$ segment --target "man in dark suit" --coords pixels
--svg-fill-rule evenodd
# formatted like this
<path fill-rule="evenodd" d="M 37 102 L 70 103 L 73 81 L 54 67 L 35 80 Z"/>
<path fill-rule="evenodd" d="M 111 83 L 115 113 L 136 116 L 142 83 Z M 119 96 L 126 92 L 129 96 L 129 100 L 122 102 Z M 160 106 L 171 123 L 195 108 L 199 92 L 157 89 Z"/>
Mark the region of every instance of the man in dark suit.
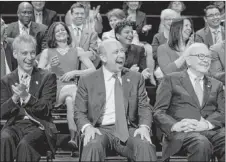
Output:
<path fill-rule="evenodd" d="M 211 56 L 207 46 L 202 43 L 194 43 L 186 51 L 189 55 L 186 59 L 188 70 L 181 72 L 176 72 L 164 77 L 157 91 L 156 101 L 154 111 L 154 119 L 158 125 L 165 134 L 165 139 L 163 143 L 163 161 L 181 150 L 182 151 L 186 152 L 188 156 L 188 161 L 210 161 L 211 156 L 214 154 L 218 159 L 218 161 L 225 162 L 225 102 L 223 84 L 219 81 L 206 75 L 209 69 L 211 61 Z"/>
<path fill-rule="evenodd" d="M 210 47 L 211 54 L 213 59 L 212 60 L 210 70 L 210 74 L 215 78 L 219 80 L 225 85 L 225 40 L 221 42 Z"/>
<path fill-rule="evenodd" d="M 55 150 L 56 136 L 57 130 L 55 125 L 52 121 L 51 114 L 51 110 L 54 104 L 56 96 L 56 78 L 55 74 L 38 69 L 33 66 L 35 60 L 36 54 L 35 50 L 36 46 L 36 41 L 32 36 L 25 34 L 27 35 L 20 35 L 14 39 L 13 46 L 13 55 L 16 59 L 18 63 L 18 68 L 14 71 L 1 79 L 1 119 L 7 119 L 6 123 L 1 131 L 1 154 L 0 161 L 11 162 L 15 159 L 19 162 L 32 161 L 39 161 L 42 153 L 45 153 L 43 148 L 49 148 L 54 154 Z M 49 147 L 44 146 L 46 142 Z"/>
<path fill-rule="evenodd" d="M 31 21 L 33 13 L 33 8 L 31 4 L 27 2 L 21 2 L 18 7 L 17 16 L 18 14 L 18 21 L 16 22 L 14 22 L 8 25 L 7 34 L 8 37 L 13 38 L 14 38 L 20 34 L 28 34 L 34 37 L 36 37 L 35 38 L 37 42 L 36 53 L 37 55 L 41 52 L 44 47 L 41 47 L 45 44 L 45 40 L 44 38 L 46 29 L 47 31 L 47 26 L 45 25 L 36 23 Z"/>
<path fill-rule="evenodd" d="M 156 154 L 155 147 L 152 143 L 150 138 L 152 118 L 151 107 L 148 102 L 144 79 L 140 73 L 134 72 L 124 68 L 123 66 L 125 61 L 125 54 L 121 45 L 118 41 L 109 39 L 102 42 L 99 48 L 99 52 L 103 65 L 100 69 L 89 75 L 80 78 L 78 89 L 75 102 L 75 121 L 78 127 L 78 129 L 84 136 L 81 148 L 80 161 L 104 161 L 106 154 L 105 150 L 111 148 L 123 156 L 125 156 L 135 161 L 156 161 Z"/>
<path fill-rule="evenodd" d="M 89 29 L 85 24 L 85 7 L 83 4 L 79 3 L 76 3 L 71 6 L 71 12 L 73 23 L 68 27 L 70 31 L 72 38 L 72 46 L 77 47 L 79 48 L 78 52 L 81 51 L 91 59 L 92 60 L 96 68 L 99 65 L 100 61 L 99 57 L 97 55 L 97 50 L 98 46 L 97 41 L 98 36 L 97 33 L 92 30 Z M 85 66 L 85 65 L 82 64 L 81 69 L 87 68 Z"/>
<path fill-rule="evenodd" d="M 46 8 L 45 7 L 46 2 L 44 1 L 33 1 L 31 2 L 34 8 L 34 14 L 32 18 L 32 22 L 33 21 L 37 23 L 43 24 L 49 27 L 53 22 L 57 21 L 57 13 L 55 11 L 51 10 L 50 10 Z"/>
<path fill-rule="evenodd" d="M 213 5 L 209 5 L 204 9 L 205 14 L 204 18 L 206 25 L 205 27 L 197 31 L 195 35 L 195 42 L 198 42 L 206 44 L 208 47 L 212 46 L 212 45 L 220 42 L 223 40 L 225 40 L 225 32 L 224 27 L 220 25 L 221 21 L 221 16 L 219 8 Z"/>

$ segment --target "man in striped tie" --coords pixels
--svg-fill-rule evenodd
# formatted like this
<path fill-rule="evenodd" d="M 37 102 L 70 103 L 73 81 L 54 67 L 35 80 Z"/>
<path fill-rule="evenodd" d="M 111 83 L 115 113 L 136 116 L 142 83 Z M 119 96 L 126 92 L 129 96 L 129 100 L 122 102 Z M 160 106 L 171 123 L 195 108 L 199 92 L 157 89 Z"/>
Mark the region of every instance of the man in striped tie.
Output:
<path fill-rule="evenodd" d="M 217 157 L 220 162 L 225 162 L 225 102 L 223 86 L 222 82 L 219 81 L 206 75 L 210 67 L 212 57 L 211 56 L 207 46 L 202 43 L 194 43 L 185 51 L 189 55 L 185 58 L 188 66 L 188 69 L 182 72 L 173 73 L 165 77 L 158 88 L 157 93 L 154 111 L 154 118 L 157 124 L 165 134 L 166 139 L 163 143 L 163 160 L 165 160 L 176 153 L 183 151 L 187 153 L 188 157 L 188 161 L 210 161 L 210 159 L 213 155 Z"/>
<path fill-rule="evenodd" d="M 106 156 L 106 150 L 112 149 L 121 155 L 135 161 L 157 161 L 155 148 L 150 138 L 151 134 L 152 112 L 152 108 L 148 101 L 147 93 L 145 89 L 145 84 L 144 79 L 140 73 L 134 72 L 124 68 L 125 58 L 125 54 L 122 46 L 119 41 L 109 39 L 102 42 L 99 48 L 99 52 L 103 65 L 101 68 L 89 75 L 80 78 L 78 89 L 75 102 L 76 109 L 75 114 L 75 121 L 79 130 L 82 134 L 82 144 L 80 147 L 80 161 L 104 161 Z"/>

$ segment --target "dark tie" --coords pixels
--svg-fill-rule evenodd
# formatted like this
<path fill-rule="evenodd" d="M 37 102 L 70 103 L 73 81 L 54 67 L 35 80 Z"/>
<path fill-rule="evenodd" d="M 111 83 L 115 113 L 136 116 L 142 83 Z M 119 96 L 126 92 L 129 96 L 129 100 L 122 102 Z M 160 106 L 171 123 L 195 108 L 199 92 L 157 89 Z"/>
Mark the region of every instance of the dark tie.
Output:
<path fill-rule="evenodd" d="M 1 78 L 6 75 L 6 69 L 5 56 L 5 50 L 2 44 L 1 45 Z"/>
<path fill-rule="evenodd" d="M 122 142 L 126 142 L 129 136 L 128 127 L 126 118 L 126 114 L 124 104 L 124 98 L 123 93 L 122 86 L 117 76 L 117 74 L 114 74 L 113 76 L 115 79 L 115 104 L 116 120 L 115 124 L 116 128 L 116 137 L 118 137 Z"/>

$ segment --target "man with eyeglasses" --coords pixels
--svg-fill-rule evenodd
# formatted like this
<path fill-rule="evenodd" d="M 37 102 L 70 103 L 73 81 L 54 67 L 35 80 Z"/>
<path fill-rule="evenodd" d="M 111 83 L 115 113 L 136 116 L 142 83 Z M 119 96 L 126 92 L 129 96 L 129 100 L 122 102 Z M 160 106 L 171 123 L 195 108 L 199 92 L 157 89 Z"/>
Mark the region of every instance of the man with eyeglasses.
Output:
<path fill-rule="evenodd" d="M 46 41 L 44 39 L 45 31 L 47 30 L 47 26 L 42 24 L 37 24 L 39 23 L 32 22 L 33 12 L 33 8 L 31 4 L 27 2 L 21 2 L 18 7 L 17 13 L 18 17 L 18 21 L 14 22 L 8 25 L 7 33 L 8 37 L 13 38 L 14 38 L 21 34 L 28 34 L 36 38 L 37 43 L 36 52 L 37 56 L 42 50 L 42 45 L 46 44 L 42 41 Z"/>
<path fill-rule="evenodd" d="M 221 21 L 221 16 L 220 11 L 218 7 L 213 5 L 208 5 L 204 10 L 205 14 L 204 18 L 206 25 L 205 27 L 196 32 L 195 40 L 196 42 L 200 42 L 205 44 L 209 47 L 213 45 L 214 44 L 221 42 L 223 40 L 225 40 L 225 34 L 224 27 L 220 25 Z"/>
<path fill-rule="evenodd" d="M 163 160 L 165 160 L 171 156 L 181 151 L 187 153 L 188 157 L 188 161 L 210 161 L 210 159 L 213 155 L 217 157 L 218 161 L 225 162 L 225 103 L 223 84 L 219 81 L 206 75 L 210 67 L 211 61 L 211 54 L 206 45 L 202 43 L 194 43 L 185 51 L 189 53 L 187 54 L 186 61 L 188 68 L 186 71 L 172 73 L 164 77 L 157 91 L 156 102 L 154 108 L 154 120 L 159 128 L 160 127 L 165 134 L 165 139 L 163 142 Z"/>

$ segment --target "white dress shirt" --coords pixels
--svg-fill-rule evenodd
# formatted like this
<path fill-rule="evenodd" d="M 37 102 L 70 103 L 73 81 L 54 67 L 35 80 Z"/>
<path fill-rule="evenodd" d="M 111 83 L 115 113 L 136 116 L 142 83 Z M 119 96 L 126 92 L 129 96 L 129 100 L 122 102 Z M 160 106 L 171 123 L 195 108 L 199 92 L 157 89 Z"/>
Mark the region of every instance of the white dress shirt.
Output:
<path fill-rule="evenodd" d="M 19 20 L 18 22 L 19 26 L 19 30 L 20 34 L 24 34 L 26 32 L 28 35 L 30 31 L 31 21 L 28 25 L 28 27 L 25 27 Z"/>
<path fill-rule="evenodd" d="M 43 20 L 43 12 L 42 11 L 38 12 L 39 11 L 34 10 L 35 20 L 36 23 L 42 24 Z"/>
<path fill-rule="evenodd" d="M 220 27 L 218 29 L 214 29 L 210 27 L 208 28 L 210 29 L 213 41 L 213 44 L 220 43 L 222 40 L 222 31 L 221 30 L 222 26 L 218 26 Z M 215 41 L 215 33 L 214 35 L 215 31 L 217 31 L 217 36 L 218 38 L 216 43 Z"/>
<path fill-rule="evenodd" d="M 192 72 L 189 68 L 187 71 L 193 87 L 194 89 L 195 85 L 195 84 L 197 76 L 193 73 Z M 200 79 L 199 81 L 202 89 L 204 92 L 204 79 L 203 81 L 204 76 L 204 74 Z M 213 126 L 208 120 L 206 120 L 202 117 L 201 116 L 201 120 L 204 120 L 208 123 L 209 129 L 210 130 L 214 128 L 214 124 Z"/>

